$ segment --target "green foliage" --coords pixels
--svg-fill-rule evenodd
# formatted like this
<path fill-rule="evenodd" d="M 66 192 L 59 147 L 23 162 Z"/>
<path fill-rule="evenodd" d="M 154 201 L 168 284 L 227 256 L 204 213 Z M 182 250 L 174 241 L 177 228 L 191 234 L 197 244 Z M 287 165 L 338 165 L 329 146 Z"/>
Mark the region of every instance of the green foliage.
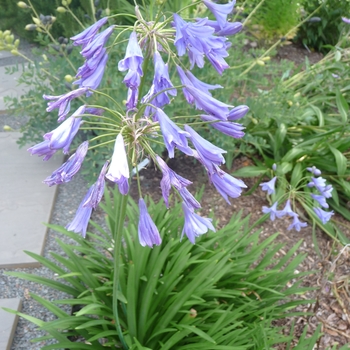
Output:
<path fill-rule="evenodd" d="M 252 11 L 253 14 L 250 20 L 247 24 L 249 30 L 257 39 L 274 40 L 282 38 L 300 22 L 302 1 L 296 0 L 270 0 L 266 1 L 249 1 L 245 4 L 246 8 L 245 12 L 249 11 L 248 16 Z M 296 35 L 296 30 L 289 34 L 287 40 L 292 38 Z"/>
<path fill-rule="evenodd" d="M 141 247 L 137 239 L 137 223 L 138 212 L 136 204 L 130 200 L 127 213 L 128 218 L 120 258 L 119 318 L 124 338 L 130 349 L 230 349 L 268 349 L 279 343 L 288 343 L 293 336 L 283 336 L 280 328 L 272 326 L 274 320 L 298 314 L 291 309 L 310 300 L 291 300 L 291 295 L 302 294 L 308 290 L 300 286 L 300 280 L 295 282 L 295 270 L 304 257 L 294 255 L 299 243 L 281 258 L 276 258 L 276 253 L 282 246 L 273 244 L 274 236 L 260 242 L 259 231 L 253 233 L 248 224 L 249 218 L 241 219 L 240 215 L 235 215 L 227 226 L 216 233 L 201 237 L 195 246 L 186 239 L 179 243 L 179 229 L 182 225 L 180 214 L 181 208 L 179 203 L 169 212 L 162 203 L 150 203 L 149 210 L 163 238 L 163 244 L 152 249 Z M 64 348 L 95 349 L 114 348 L 120 344 L 112 309 L 113 277 L 113 258 L 110 253 L 113 243 L 110 233 L 92 221 L 97 234 L 89 233 L 85 239 L 58 226 L 49 226 L 74 240 L 76 245 L 66 244 L 57 239 L 63 254 L 51 253 L 54 261 L 32 253 L 27 253 L 59 276 L 55 280 L 17 272 L 10 275 L 26 279 L 67 293 L 71 297 L 61 300 L 49 301 L 32 294 L 34 298 L 58 318 L 48 323 L 21 313 L 17 314 L 36 324 L 41 329 L 46 331 L 49 335 L 33 341 L 54 338 L 58 344 L 43 346 L 43 350 Z M 107 194 L 106 201 L 102 206 L 107 215 L 108 228 L 113 231 L 115 223 L 115 212 L 120 196 L 115 193 L 114 199 Z M 306 339 L 306 329 L 295 349 L 312 348 L 320 335 L 319 328 L 312 338 Z M 59 304 L 72 305 L 75 311 L 71 315 L 58 308 Z M 292 286 L 287 288 L 287 283 L 293 280 Z"/>
<path fill-rule="evenodd" d="M 341 17 L 345 17 L 349 15 L 350 11 L 350 0 L 326 0 L 322 1 L 318 0 L 311 0 L 305 2 L 303 6 L 305 11 L 305 15 L 306 15 L 314 11 L 318 6 L 323 5 L 316 14 L 320 21 L 309 21 L 305 23 L 299 28 L 298 35 L 296 39 L 311 49 L 323 52 L 327 52 L 335 45 L 336 45 L 346 25 L 342 22 Z"/>

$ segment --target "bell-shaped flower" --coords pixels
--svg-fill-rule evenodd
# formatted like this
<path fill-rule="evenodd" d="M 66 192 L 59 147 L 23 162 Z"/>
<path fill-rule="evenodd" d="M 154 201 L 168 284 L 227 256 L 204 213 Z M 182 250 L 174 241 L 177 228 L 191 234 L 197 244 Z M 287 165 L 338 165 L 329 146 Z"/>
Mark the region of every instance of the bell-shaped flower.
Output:
<path fill-rule="evenodd" d="M 221 85 L 217 84 L 213 85 L 211 84 L 205 83 L 194 76 L 191 72 L 187 70 L 186 73 L 186 74 L 188 78 L 191 82 L 194 87 L 207 94 L 211 96 L 210 90 L 214 90 L 219 88 L 223 88 Z"/>
<path fill-rule="evenodd" d="M 270 180 L 270 181 L 262 183 L 258 186 L 261 186 L 263 191 L 268 191 L 266 192 L 270 195 L 275 192 L 275 183 L 277 179 L 276 175 L 275 177 Z"/>
<path fill-rule="evenodd" d="M 221 36 L 230 36 L 235 34 L 241 31 L 243 27 L 242 23 L 238 22 L 225 22 L 224 26 L 221 28 L 218 21 L 214 21 L 212 20 L 206 19 L 205 25 L 212 27 L 215 31 L 215 34 Z M 196 21 L 200 21 L 202 19 L 196 19 Z"/>
<path fill-rule="evenodd" d="M 143 75 L 142 66 L 143 60 L 143 56 L 142 51 L 138 43 L 137 36 L 136 32 L 133 31 L 130 36 L 129 41 L 127 46 L 125 58 L 120 61 L 119 60 L 118 67 L 119 71 L 123 71 L 130 70 L 137 73 L 140 77 L 141 76 Z M 129 87 L 128 85 L 126 84 Z"/>
<path fill-rule="evenodd" d="M 266 214 L 269 213 L 270 215 L 270 220 L 273 221 L 274 221 L 276 217 L 278 212 L 277 213 L 277 208 L 278 202 L 276 202 L 270 207 L 263 206 L 262 208 L 262 212 Z"/>
<path fill-rule="evenodd" d="M 185 125 L 184 129 L 190 136 L 192 142 L 202 162 L 211 174 L 214 170 L 214 165 L 220 166 L 222 164 L 226 162 L 222 154 L 227 152 L 226 151 L 214 145 L 200 136 L 200 135 L 187 125 Z"/>
<path fill-rule="evenodd" d="M 321 206 L 325 208 L 329 208 L 329 205 L 327 204 L 325 196 L 321 195 L 319 195 L 311 194 L 311 197 L 318 202 Z"/>
<path fill-rule="evenodd" d="M 333 211 L 329 212 L 327 212 L 319 208 L 313 208 L 314 211 L 319 218 L 322 222 L 324 224 L 326 224 L 331 218 L 334 214 L 334 212 Z"/>
<path fill-rule="evenodd" d="M 228 113 L 227 118 L 230 121 L 239 119 L 245 116 L 248 111 L 249 111 L 249 107 L 245 105 L 241 105 L 234 108 Z"/>
<path fill-rule="evenodd" d="M 156 226 L 152 220 L 147 210 L 146 204 L 141 197 L 139 200 L 139 205 L 140 217 L 138 227 L 138 233 L 139 241 L 142 246 L 146 246 L 147 245 L 152 248 L 154 244 L 155 245 L 160 245 L 162 241 L 158 230 Z"/>
<path fill-rule="evenodd" d="M 291 225 L 289 225 L 288 230 L 294 229 L 299 232 L 301 229 L 302 228 L 307 226 L 307 223 L 305 222 L 301 222 L 299 219 L 297 214 L 296 213 L 293 217 L 293 221 Z"/>
<path fill-rule="evenodd" d="M 206 6 L 213 14 L 217 20 L 219 25 L 221 29 L 223 29 L 227 21 L 227 15 L 231 14 L 233 10 L 234 4 L 235 6 L 236 1 L 234 0 L 225 4 L 217 4 L 209 0 L 203 0 L 203 2 Z"/>
<path fill-rule="evenodd" d="M 81 55 L 87 59 L 90 59 L 100 54 L 113 31 L 115 26 L 113 25 L 112 25 L 97 35 L 85 46 L 81 52 Z"/>
<path fill-rule="evenodd" d="M 219 120 L 215 117 L 210 115 L 202 115 L 200 116 L 203 121 L 209 122 L 209 125 L 214 128 L 223 133 L 234 138 L 242 138 L 245 134 L 242 130 L 246 128 L 241 124 L 228 121 L 223 121 Z"/>
<path fill-rule="evenodd" d="M 307 167 L 306 169 L 310 172 L 316 176 L 320 176 L 321 175 L 321 171 L 314 166 L 312 167 Z"/>
<path fill-rule="evenodd" d="M 130 175 L 127 157 L 125 149 L 125 146 L 123 138 L 121 134 L 118 134 L 115 143 L 114 150 L 109 168 L 107 173 L 106 178 L 113 182 L 118 184 L 119 190 L 121 194 L 126 195 L 129 189 L 128 180 Z"/>
<path fill-rule="evenodd" d="M 161 109 L 157 108 L 154 118 L 157 122 L 158 121 L 161 129 L 165 145 L 168 151 L 169 158 L 174 158 L 174 151 L 175 147 L 176 147 L 188 155 L 192 155 L 192 151 L 188 146 L 188 142 L 186 137 L 190 137 L 189 133 L 182 130 L 173 122 L 170 119 Z"/>
<path fill-rule="evenodd" d="M 88 148 L 88 141 L 86 141 L 81 144 L 73 155 L 63 164 L 48 177 L 42 182 L 46 183 L 49 187 L 63 183 L 69 182 L 73 177 L 80 169 L 83 161 L 86 155 Z"/>
<path fill-rule="evenodd" d="M 315 178 L 316 177 L 311 177 L 311 181 L 306 185 L 309 187 L 316 187 L 317 190 L 321 192 L 326 186 L 326 179 L 325 179 L 321 177 Z"/>
<path fill-rule="evenodd" d="M 85 238 L 88 225 L 91 215 L 93 207 L 84 207 L 84 204 L 88 199 L 91 195 L 93 189 L 91 186 L 77 210 L 74 218 L 66 227 L 67 230 L 80 234 Z"/>
<path fill-rule="evenodd" d="M 350 24 L 350 19 L 345 17 L 342 17 L 342 21 L 347 24 Z"/>
<path fill-rule="evenodd" d="M 44 141 L 29 148 L 26 150 L 28 151 L 33 155 L 38 155 L 39 157 L 44 156 L 43 160 L 46 161 L 50 159 L 57 151 L 56 149 L 51 149 L 49 143 L 51 142 L 48 140 L 44 140 Z"/>
<path fill-rule="evenodd" d="M 280 218 L 284 216 L 287 215 L 291 217 L 293 217 L 297 214 L 292 210 L 290 202 L 290 200 L 289 198 L 286 202 L 284 209 L 280 211 L 277 211 L 276 215 L 279 219 Z"/>
<path fill-rule="evenodd" d="M 193 104 L 194 102 L 194 97 L 190 94 L 186 88 L 186 86 L 191 85 L 193 85 L 192 84 L 188 77 L 185 73 L 180 66 L 176 66 L 177 68 L 178 74 L 180 78 L 182 85 L 184 85 L 184 87 L 182 88 L 185 98 L 189 104 Z"/>
<path fill-rule="evenodd" d="M 196 199 L 187 189 L 188 188 L 182 187 L 184 188 L 179 189 L 179 193 L 184 202 L 188 208 L 190 208 L 193 210 L 201 208 L 201 206 L 199 202 Z"/>
<path fill-rule="evenodd" d="M 162 158 L 157 155 L 156 160 L 157 158 L 157 162 L 161 169 L 163 175 L 162 179 L 160 183 L 161 188 L 163 197 L 167 208 L 169 208 L 169 197 L 171 186 L 173 186 L 178 190 L 180 190 L 192 184 L 192 182 L 182 177 L 175 172 L 171 169 L 167 165 Z"/>
<path fill-rule="evenodd" d="M 145 103 L 150 103 L 155 106 L 160 108 L 165 105 L 170 103 L 170 99 L 167 95 L 177 96 L 177 89 L 172 89 L 173 85 L 170 80 L 168 69 L 168 65 L 164 63 L 162 57 L 157 50 L 154 54 L 154 69 L 155 73 L 152 85 L 148 93 L 143 97 L 142 102 Z M 148 115 L 150 109 L 149 106 L 146 110 L 146 115 Z"/>
<path fill-rule="evenodd" d="M 328 185 L 323 188 L 322 187 L 321 195 L 325 197 L 326 198 L 331 198 L 332 196 L 331 191 L 332 193 L 333 189 L 332 185 Z"/>
<path fill-rule="evenodd" d="M 45 95 L 43 95 L 43 98 L 47 100 L 56 100 L 53 102 L 48 102 L 48 106 L 46 110 L 47 112 L 51 112 L 53 110 L 57 108 L 59 109 L 58 116 L 58 121 L 60 122 L 65 119 L 70 110 L 70 104 L 72 100 L 85 94 L 89 91 L 87 87 L 83 87 L 69 92 L 65 94 L 57 96 Z"/>
<path fill-rule="evenodd" d="M 44 135 L 44 139 L 49 141 L 49 147 L 52 149 L 63 149 L 63 153 L 68 154 L 70 146 L 73 139 L 77 133 L 80 127 L 82 121 L 81 118 L 72 115 L 55 129 L 52 131 Z M 85 106 L 78 108 L 84 110 L 85 110 Z M 79 115 L 80 111 L 79 113 L 77 109 L 77 115 Z"/>
<path fill-rule="evenodd" d="M 97 89 L 100 84 L 104 74 L 104 72 L 108 58 L 108 55 L 104 47 L 99 56 L 99 60 L 93 63 L 93 65 L 89 65 L 89 61 L 86 61 L 84 65 L 78 69 L 77 77 L 81 78 L 77 80 L 72 84 L 77 84 L 80 88 L 85 87 L 89 88 L 93 90 Z M 89 90 L 86 95 L 89 96 L 93 93 Z"/>
<path fill-rule="evenodd" d="M 195 103 L 197 109 L 203 110 L 209 114 L 214 116 L 221 120 L 227 120 L 227 116 L 229 112 L 229 106 L 226 104 L 216 99 L 204 92 L 198 89 L 193 86 L 186 86 L 186 88 L 191 95 L 194 97 Z"/>
<path fill-rule="evenodd" d="M 98 31 L 103 25 L 107 23 L 108 19 L 107 17 L 104 17 L 89 27 L 79 34 L 72 37 L 70 39 L 74 41 L 73 45 L 78 46 L 78 45 L 82 45 L 84 47 L 93 39 Z"/>
<path fill-rule="evenodd" d="M 105 181 L 105 177 L 107 169 L 109 162 L 107 161 L 102 168 L 100 172 L 99 176 L 97 180 L 91 187 L 91 191 L 89 191 L 89 196 L 87 196 L 85 202 L 83 203 L 83 207 L 90 207 L 96 209 L 102 198 L 104 193 Z"/>
<path fill-rule="evenodd" d="M 209 175 L 210 176 L 210 180 L 213 184 L 217 190 L 222 196 L 228 204 L 231 204 L 228 197 L 235 198 L 239 197 L 242 193 L 242 189 L 247 187 L 243 181 L 235 178 L 221 170 L 217 168 L 217 171 Z"/>
<path fill-rule="evenodd" d="M 178 15 L 174 13 L 174 26 L 176 31 L 176 35 L 174 43 L 177 49 L 179 56 L 183 56 L 187 51 L 192 69 L 196 64 L 199 68 L 203 68 L 204 64 L 204 54 L 217 70 L 221 74 L 223 70 L 229 67 L 223 58 L 228 56 L 227 49 L 229 45 L 226 38 L 222 37 L 214 36 L 214 29 L 211 27 L 206 25 L 206 19 L 202 19 L 195 23 L 190 23 L 185 21 Z"/>
<path fill-rule="evenodd" d="M 181 236 L 181 241 L 185 233 L 186 234 L 191 243 L 195 245 L 195 238 L 203 234 L 207 233 L 209 229 L 215 232 L 215 229 L 211 222 L 212 220 L 208 218 L 204 218 L 193 212 L 193 210 L 187 207 L 186 203 L 182 203 L 182 206 L 184 214 L 184 225 Z"/>

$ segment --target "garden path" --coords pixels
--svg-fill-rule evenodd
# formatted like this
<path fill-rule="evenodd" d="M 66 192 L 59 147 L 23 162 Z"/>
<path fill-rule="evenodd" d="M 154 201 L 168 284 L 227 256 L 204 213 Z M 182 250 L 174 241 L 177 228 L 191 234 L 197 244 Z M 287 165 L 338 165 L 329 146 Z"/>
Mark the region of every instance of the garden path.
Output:
<path fill-rule="evenodd" d="M 27 250 L 41 255 L 44 248 L 47 228 L 41 222 L 49 222 L 52 208 L 55 200 L 56 188 L 49 188 L 42 183 L 43 179 L 49 175 L 62 163 L 63 155 L 55 157 L 49 162 L 43 162 L 39 157 L 29 157 L 28 151 L 19 148 L 16 142 L 20 136 L 19 132 L 0 132 L 0 161 L 1 167 L 0 196 L 0 221 L 1 233 L 0 256 L 0 269 L 9 268 L 32 267 L 38 266 L 37 262 L 22 251 Z M 5 298 L 0 300 L 0 349 L 11 349 L 11 344 L 17 322 L 17 317 L 2 310 L 1 306 L 19 310 L 22 302 L 20 298 Z M 0 118 L 6 114 L 5 108 L 4 97 L 10 95 L 19 97 L 25 93 L 22 87 L 18 85 L 17 80 L 21 73 L 6 76 L 5 71 L 9 66 L 1 66 L 1 61 L 9 59 L 7 52 L 0 52 Z"/>

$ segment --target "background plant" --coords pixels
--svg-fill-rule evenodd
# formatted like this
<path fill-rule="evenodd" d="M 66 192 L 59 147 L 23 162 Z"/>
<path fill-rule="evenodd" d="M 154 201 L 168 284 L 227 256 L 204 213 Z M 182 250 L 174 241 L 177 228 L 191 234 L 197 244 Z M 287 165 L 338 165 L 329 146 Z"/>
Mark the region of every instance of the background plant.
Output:
<path fill-rule="evenodd" d="M 346 17 L 350 12 L 350 0 L 310 0 L 312 1 L 307 1 L 303 4 L 304 14 L 305 16 L 315 10 L 318 6 L 322 5 L 313 19 L 303 24 L 299 29 L 296 39 L 310 49 L 312 49 L 326 53 L 333 48 L 332 46 L 336 45 L 343 31 L 344 27 L 340 17 Z"/>

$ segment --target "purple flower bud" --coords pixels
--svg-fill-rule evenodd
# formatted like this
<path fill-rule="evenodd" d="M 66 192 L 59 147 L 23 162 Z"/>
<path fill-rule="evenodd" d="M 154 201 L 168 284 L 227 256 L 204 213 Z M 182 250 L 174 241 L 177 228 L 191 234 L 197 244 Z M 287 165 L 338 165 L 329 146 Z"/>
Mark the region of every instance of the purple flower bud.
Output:
<path fill-rule="evenodd" d="M 65 119 L 70 110 L 70 101 L 78 97 L 79 97 L 88 92 L 88 88 L 84 87 L 76 90 L 71 91 L 66 94 L 57 96 L 45 95 L 43 95 L 43 98 L 47 100 L 57 100 L 54 102 L 48 102 L 48 107 L 45 111 L 50 112 L 53 110 L 59 107 L 58 120 L 60 122 Z"/>
<path fill-rule="evenodd" d="M 179 189 L 179 193 L 187 207 L 192 209 L 192 210 L 201 208 L 201 206 L 200 204 L 195 198 L 187 189 L 188 188 L 182 187 L 184 188 Z"/>
<path fill-rule="evenodd" d="M 85 114 L 90 114 L 100 116 L 103 114 L 104 110 L 102 108 L 98 108 L 90 107 L 85 109 Z"/>
<path fill-rule="evenodd" d="M 350 19 L 346 18 L 347 17 L 342 17 L 342 21 L 345 23 L 350 24 Z"/>
<path fill-rule="evenodd" d="M 147 245 L 152 248 L 154 244 L 155 245 L 160 245 L 162 241 L 158 230 L 156 226 L 152 220 L 147 210 L 146 204 L 141 197 L 139 200 L 139 205 L 140 217 L 139 221 L 138 230 L 139 241 L 142 246 L 146 246 Z"/>
<path fill-rule="evenodd" d="M 214 145 L 208 141 L 203 138 L 190 127 L 186 124 L 184 128 L 186 132 L 187 131 L 190 136 L 192 142 L 202 162 L 210 174 L 215 170 L 214 165 L 220 166 L 221 164 L 226 163 L 222 153 L 226 153 L 226 151 Z"/>
<path fill-rule="evenodd" d="M 293 216 L 297 215 L 292 209 L 290 204 L 290 200 L 289 198 L 286 202 L 284 209 L 280 211 L 277 211 L 276 214 L 277 217 L 280 218 L 286 215 L 290 216 L 291 217 L 295 217 Z"/>
<path fill-rule="evenodd" d="M 208 218 L 204 218 L 195 213 L 189 208 L 187 207 L 185 203 L 182 203 L 182 206 L 184 214 L 184 227 L 182 232 L 181 241 L 185 233 L 186 234 L 191 243 L 195 245 L 195 238 L 203 234 L 207 233 L 209 229 L 215 232 L 215 228 L 213 226 L 211 222 L 212 220 Z"/>
<path fill-rule="evenodd" d="M 167 208 L 169 208 L 169 202 L 168 202 L 171 186 L 173 186 L 178 190 L 180 190 L 192 184 L 192 182 L 182 177 L 169 168 L 165 162 L 164 163 L 163 159 L 158 156 L 156 158 L 159 165 L 162 171 L 163 175 L 162 179 L 160 183 L 162 191 L 163 198 Z"/>
<path fill-rule="evenodd" d="M 318 202 L 321 206 L 325 208 L 329 208 L 329 206 L 326 201 L 326 199 L 323 195 L 319 195 L 311 194 L 311 197 Z"/>
<path fill-rule="evenodd" d="M 57 151 L 56 149 L 51 149 L 49 145 L 49 140 L 46 140 L 29 148 L 26 150 L 28 151 L 33 155 L 35 154 L 39 156 L 39 157 L 44 156 L 43 160 L 46 161 L 50 159 Z"/>
<path fill-rule="evenodd" d="M 86 59 L 90 59 L 98 55 L 99 55 L 110 36 L 113 32 L 115 26 L 113 25 L 112 25 L 93 38 L 94 39 L 90 41 L 85 46 L 81 52 L 82 56 L 86 58 Z"/>
<path fill-rule="evenodd" d="M 329 212 L 327 212 L 319 208 L 313 208 L 316 214 L 322 222 L 324 224 L 326 224 L 331 218 L 334 214 L 334 212 L 333 211 Z"/>
<path fill-rule="evenodd" d="M 108 171 L 106 175 L 106 178 L 113 182 L 118 184 L 119 190 L 121 194 L 126 195 L 129 189 L 128 180 L 130 175 L 127 157 L 125 149 L 125 146 L 123 138 L 121 134 L 117 135 L 111 162 Z"/>
<path fill-rule="evenodd" d="M 130 70 L 137 73 L 140 77 L 141 76 L 143 75 L 142 66 L 143 60 L 143 56 L 142 51 L 138 43 L 137 38 L 136 32 L 132 32 L 129 39 L 128 46 L 127 46 L 125 58 L 123 60 L 119 61 L 118 66 L 119 71 L 123 71 Z"/>
<path fill-rule="evenodd" d="M 232 13 L 233 9 L 234 6 L 236 1 L 235 0 L 226 4 L 217 4 L 211 1 L 205 0 L 202 1 L 213 14 L 217 20 L 221 29 L 223 29 L 227 21 L 227 15 L 231 13 Z"/>
<path fill-rule="evenodd" d="M 107 23 L 108 19 L 107 17 L 104 17 L 86 29 L 81 33 L 75 36 L 71 37 L 71 41 L 72 40 L 75 42 L 72 44 L 76 46 L 81 45 L 86 46 L 94 37 L 98 31 L 103 25 Z"/>
<path fill-rule="evenodd" d="M 174 96 L 178 95 L 176 89 L 172 89 L 173 85 L 170 80 L 168 69 L 168 65 L 164 63 L 162 57 L 157 50 L 154 54 L 154 58 L 155 74 L 152 85 L 149 91 L 142 99 L 142 103 L 150 103 L 155 106 L 160 108 L 165 105 L 170 103 L 170 99 L 167 94 Z M 146 115 L 149 115 L 149 106 L 146 110 Z M 165 89 L 171 89 L 165 91 Z M 157 93 L 158 95 L 154 97 Z"/>
<path fill-rule="evenodd" d="M 186 136 L 189 137 L 189 133 L 182 130 L 173 122 L 169 118 L 161 109 L 157 108 L 155 115 L 155 119 L 159 122 L 163 137 L 165 145 L 168 151 L 169 158 L 174 158 L 174 151 L 175 147 L 176 147 L 186 154 L 191 155 L 192 153 L 191 149 L 189 148 Z"/>
<path fill-rule="evenodd" d="M 226 201 L 229 204 L 231 204 L 228 198 L 228 196 L 232 198 L 236 198 L 240 196 L 242 192 L 242 188 L 248 188 L 243 181 L 235 178 L 221 170 L 220 170 L 210 175 L 210 180 L 214 185 L 218 191 Z"/>
<path fill-rule="evenodd" d="M 76 214 L 72 222 L 67 225 L 66 228 L 67 230 L 75 232 L 81 234 L 85 239 L 88 224 L 91 216 L 92 211 L 92 207 L 84 207 L 83 205 L 91 195 L 91 193 L 93 189 L 91 186 L 78 208 L 76 212 Z"/>
<path fill-rule="evenodd" d="M 73 155 L 63 164 L 58 169 L 53 172 L 51 176 L 47 177 L 44 181 L 48 186 L 58 185 L 59 184 L 69 182 L 73 177 L 80 169 L 88 149 L 88 141 L 86 141 L 81 144 Z"/>
<path fill-rule="evenodd" d="M 316 176 L 317 176 L 321 175 L 321 171 L 314 166 L 312 167 L 307 167 L 306 169 L 310 172 Z"/>
<path fill-rule="evenodd" d="M 269 195 L 270 195 L 275 192 L 275 184 L 277 177 L 275 177 L 268 182 L 261 183 L 259 186 L 261 186 L 263 191 L 267 191 Z"/>
<path fill-rule="evenodd" d="M 234 138 L 240 138 L 244 136 L 245 134 L 242 130 L 246 128 L 242 125 L 238 123 L 234 123 L 229 121 L 221 121 L 216 118 L 216 117 L 209 115 L 201 115 L 201 119 L 204 121 L 210 122 L 210 126 L 225 134 Z M 218 122 L 213 122 L 216 121 Z"/>
<path fill-rule="evenodd" d="M 207 19 L 205 25 L 212 27 L 215 30 L 215 34 L 221 36 L 230 36 L 235 34 L 241 31 L 243 27 L 242 23 L 238 22 L 226 22 L 223 27 L 224 28 L 221 28 L 218 22 Z M 202 20 L 200 19 L 196 19 L 196 21 Z"/>
<path fill-rule="evenodd" d="M 231 120 L 236 120 L 241 118 L 244 117 L 249 110 L 249 107 L 245 105 L 241 105 L 234 108 L 228 113 L 227 118 L 227 119 L 233 121 Z"/>
<path fill-rule="evenodd" d="M 278 202 L 276 202 L 270 207 L 263 206 L 262 208 L 262 212 L 266 214 L 269 213 L 270 213 L 270 220 L 273 221 L 274 221 L 277 215 L 277 208 Z"/>
<path fill-rule="evenodd" d="M 276 171 L 277 167 L 276 163 L 275 162 L 272 166 L 272 170 L 275 171 Z"/>
<path fill-rule="evenodd" d="M 227 116 L 229 112 L 228 105 L 218 100 L 196 88 L 192 86 L 185 86 L 188 91 L 194 98 L 197 109 L 203 110 L 209 114 L 214 116 L 221 120 L 227 120 Z"/>
<path fill-rule="evenodd" d="M 126 106 L 128 110 L 131 109 L 136 108 L 138 99 L 138 91 L 137 89 L 133 89 L 129 88 L 127 97 Z"/>
<path fill-rule="evenodd" d="M 105 181 L 105 177 L 107 169 L 109 162 L 107 161 L 102 168 L 98 178 L 96 182 L 91 186 L 91 191 L 89 191 L 89 196 L 87 196 L 85 202 L 83 203 L 83 207 L 90 207 L 96 209 L 102 198 L 104 193 Z"/>
<path fill-rule="evenodd" d="M 293 221 L 291 225 L 288 228 L 288 230 L 294 229 L 293 228 L 299 232 L 301 229 L 302 228 L 307 226 L 307 223 L 305 222 L 301 222 L 299 219 L 297 214 L 296 213 L 293 217 Z"/>
<path fill-rule="evenodd" d="M 80 76 L 80 78 L 72 84 L 78 84 L 80 88 L 85 87 L 89 88 L 93 90 L 97 89 L 100 84 L 103 77 L 106 64 L 109 56 L 105 52 L 104 48 L 99 57 L 100 58 L 98 62 L 97 61 L 91 69 L 87 60 L 83 67 L 79 68 L 77 76 Z M 92 91 L 87 91 L 86 97 L 92 95 Z"/>
<path fill-rule="evenodd" d="M 44 139 L 49 141 L 49 148 L 57 150 L 63 148 L 63 153 L 68 154 L 71 143 L 78 131 L 81 123 L 81 118 L 76 118 L 73 113 L 71 117 L 66 120 L 55 129 L 52 131 L 44 135 Z M 83 110 L 85 110 L 85 106 L 81 106 L 76 112 L 78 115 Z"/>

